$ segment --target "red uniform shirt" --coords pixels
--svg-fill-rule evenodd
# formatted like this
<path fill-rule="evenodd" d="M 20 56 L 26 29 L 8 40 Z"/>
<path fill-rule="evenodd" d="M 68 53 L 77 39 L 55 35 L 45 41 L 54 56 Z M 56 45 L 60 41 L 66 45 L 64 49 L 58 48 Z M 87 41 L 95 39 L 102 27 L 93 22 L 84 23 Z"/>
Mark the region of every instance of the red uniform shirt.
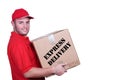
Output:
<path fill-rule="evenodd" d="M 42 78 L 36 79 L 38 78 L 30 79 L 24 77 L 24 73 L 31 69 L 33 67 L 41 67 L 36 54 L 32 44 L 31 43 L 28 37 L 22 36 L 16 33 L 17 32 L 12 32 L 11 35 L 8 45 L 8 51 L 7 49 L 8 53 L 8 56 L 11 68 L 12 76 L 13 80 L 45 80 L 44 76 L 43 78 Z"/>

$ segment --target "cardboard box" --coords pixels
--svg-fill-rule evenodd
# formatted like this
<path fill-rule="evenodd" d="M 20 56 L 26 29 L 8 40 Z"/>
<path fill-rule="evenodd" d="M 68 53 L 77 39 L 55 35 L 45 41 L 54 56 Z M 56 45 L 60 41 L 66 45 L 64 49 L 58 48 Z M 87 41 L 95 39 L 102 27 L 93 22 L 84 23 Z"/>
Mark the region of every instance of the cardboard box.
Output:
<path fill-rule="evenodd" d="M 77 54 L 73 43 L 69 32 L 68 29 L 66 29 L 62 30 L 56 31 L 46 35 L 33 40 L 32 41 L 32 42 L 34 46 L 38 56 L 41 64 L 43 68 L 47 68 L 47 67 L 56 65 L 60 63 L 67 63 L 67 66 L 65 66 L 67 70 L 68 69 L 74 67 L 80 64 L 80 62 Z"/>

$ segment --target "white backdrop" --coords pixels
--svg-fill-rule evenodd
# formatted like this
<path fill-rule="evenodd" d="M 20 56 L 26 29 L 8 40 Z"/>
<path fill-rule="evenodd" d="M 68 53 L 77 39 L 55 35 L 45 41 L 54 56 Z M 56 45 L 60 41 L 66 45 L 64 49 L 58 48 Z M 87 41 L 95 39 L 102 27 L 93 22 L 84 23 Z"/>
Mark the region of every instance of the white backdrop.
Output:
<path fill-rule="evenodd" d="M 0 0 L 0 80 L 12 80 L 11 75 L 10 68 L 7 55 L 7 45 L 11 31 L 12 31 L 11 20 L 11 15 L 16 8 L 25 8 L 31 15 L 35 17 L 35 19 L 31 21 L 31 29 L 29 34 L 27 35 L 29 36 L 31 40 L 38 37 L 50 32 L 61 29 L 65 29 L 65 28 L 69 29 L 71 36 L 77 52 L 80 59 L 81 65 L 78 66 L 72 69 L 68 70 L 68 72 L 61 76 L 53 76 L 46 79 L 47 80 L 76 80 L 74 79 L 81 80 L 110 80 L 108 79 L 115 80 L 120 80 L 120 55 L 119 57 L 120 51 L 120 4 L 119 0 L 16 0 L 12 1 L 8 0 Z"/>

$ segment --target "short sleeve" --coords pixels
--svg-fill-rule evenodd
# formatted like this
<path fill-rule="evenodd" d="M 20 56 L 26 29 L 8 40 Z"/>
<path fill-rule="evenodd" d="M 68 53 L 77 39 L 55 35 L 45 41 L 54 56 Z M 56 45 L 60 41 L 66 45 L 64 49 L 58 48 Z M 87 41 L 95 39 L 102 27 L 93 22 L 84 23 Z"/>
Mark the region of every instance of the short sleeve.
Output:
<path fill-rule="evenodd" d="M 21 43 L 22 44 L 16 45 L 17 46 L 13 47 L 12 54 L 11 52 L 12 59 L 14 63 L 14 64 L 18 69 L 19 70 L 23 73 L 27 71 L 31 68 L 32 68 L 32 64 L 30 55 L 28 54 L 30 53 L 29 49 L 26 45 Z"/>

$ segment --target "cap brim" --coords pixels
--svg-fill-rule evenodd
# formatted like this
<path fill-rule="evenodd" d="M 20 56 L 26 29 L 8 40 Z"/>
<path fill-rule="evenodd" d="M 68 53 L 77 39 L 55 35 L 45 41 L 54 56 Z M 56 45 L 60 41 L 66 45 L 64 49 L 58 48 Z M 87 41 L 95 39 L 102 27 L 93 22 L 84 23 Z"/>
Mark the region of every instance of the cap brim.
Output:
<path fill-rule="evenodd" d="M 34 17 L 30 16 L 28 16 L 25 18 L 34 19 Z"/>

